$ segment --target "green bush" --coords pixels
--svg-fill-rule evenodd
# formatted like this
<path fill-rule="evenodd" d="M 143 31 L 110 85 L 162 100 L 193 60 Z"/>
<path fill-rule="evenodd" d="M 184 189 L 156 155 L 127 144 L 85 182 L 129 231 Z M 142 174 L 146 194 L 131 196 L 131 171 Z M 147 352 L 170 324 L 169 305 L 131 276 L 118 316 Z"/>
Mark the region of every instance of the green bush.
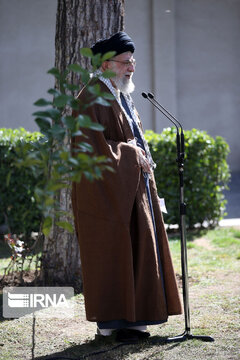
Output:
<path fill-rule="evenodd" d="M 215 226 L 224 215 L 226 200 L 224 199 L 223 190 L 228 188 L 227 184 L 230 178 L 229 168 L 226 160 L 229 152 L 229 147 L 222 137 L 218 136 L 214 139 L 204 131 L 200 131 L 196 129 L 185 131 L 185 155 L 184 178 L 184 198 L 187 205 L 186 223 L 187 227 L 192 228 L 197 224 L 202 225 L 204 221 L 208 226 Z M 164 214 L 166 224 L 179 224 L 179 178 L 176 159 L 176 132 L 174 128 L 166 128 L 161 134 L 157 134 L 150 130 L 146 131 L 146 138 L 149 144 L 154 160 L 157 165 L 155 173 L 159 196 L 165 198 L 168 214 Z"/>
<path fill-rule="evenodd" d="M 26 237 L 33 231 L 38 231 L 41 217 L 41 213 L 36 204 L 34 194 L 36 180 L 30 167 L 25 167 L 19 168 L 17 165 L 17 159 L 21 160 L 23 153 L 27 151 L 29 152 L 33 151 L 34 143 L 39 141 L 41 134 L 37 132 L 31 133 L 22 128 L 18 129 L 6 129 L 2 128 L 0 131 L 0 157 L 1 161 L 0 166 L 0 225 L 5 224 L 7 225 L 7 232 L 18 235 L 22 234 Z"/>

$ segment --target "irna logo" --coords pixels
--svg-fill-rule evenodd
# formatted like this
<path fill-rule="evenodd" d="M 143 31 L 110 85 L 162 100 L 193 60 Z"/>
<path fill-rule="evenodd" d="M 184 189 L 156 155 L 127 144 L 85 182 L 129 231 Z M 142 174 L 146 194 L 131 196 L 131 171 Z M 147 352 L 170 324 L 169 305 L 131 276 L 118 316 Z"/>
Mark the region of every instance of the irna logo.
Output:
<path fill-rule="evenodd" d="M 46 308 L 50 306 L 54 306 L 55 307 L 60 306 L 64 306 L 69 307 L 66 298 L 64 294 L 51 294 L 53 295 L 47 294 L 16 294 L 8 293 L 8 306 L 12 308 L 21 308 L 19 307 L 27 308 L 25 307 L 37 308 L 39 307 Z"/>
<path fill-rule="evenodd" d="M 3 316 L 6 318 L 16 318 L 33 313 L 38 314 L 38 316 L 55 317 L 74 317 L 74 301 L 70 299 L 74 297 L 74 289 L 70 287 L 6 287 L 3 290 Z"/>

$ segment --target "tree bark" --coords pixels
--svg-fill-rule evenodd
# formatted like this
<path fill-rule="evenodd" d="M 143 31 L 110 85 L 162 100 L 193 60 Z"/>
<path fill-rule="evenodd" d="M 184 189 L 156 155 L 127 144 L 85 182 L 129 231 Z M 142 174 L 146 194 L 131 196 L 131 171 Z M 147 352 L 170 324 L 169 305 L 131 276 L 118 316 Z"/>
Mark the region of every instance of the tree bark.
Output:
<path fill-rule="evenodd" d="M 85 68 L 89 68 L 89 60 L 80 56 L 80 48 L 85 47 L 91 47 L 97 40 L 108 36 L 124 28 L 124 0 L 59 0 L 58 4 L 56 22 L 55 53 L 55 65 L 62 73 L 69 64 L 77 63 Z M 74 286 L 76 291 L 80 291 L 82 287 L 81 269 L 78 242 L 75 234 L 70 234 L 54 224 L 50 237 L 45 238 L 42 261 L 42 280 L 45 285 L 67 285 Z M 60 192 L 60 201 L 62 209 L 72 215 L 71 196 L 71 190 L 67 189 Z M 71 81 L 76 84 L 80 84 L 78 75 L 73 74 Z"/>

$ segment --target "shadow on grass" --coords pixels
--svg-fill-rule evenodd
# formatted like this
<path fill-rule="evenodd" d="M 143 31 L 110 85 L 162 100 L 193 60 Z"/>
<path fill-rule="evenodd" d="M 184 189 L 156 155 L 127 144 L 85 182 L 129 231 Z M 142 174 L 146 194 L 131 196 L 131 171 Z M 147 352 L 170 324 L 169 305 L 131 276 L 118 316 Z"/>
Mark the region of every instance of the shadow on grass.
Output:
<path fill-rule="evenodd" d="M 137 353 L 144 351 L 152 347 L 157 345 L 161 346 L 166 345 L 166 341 L 167 337 L 154 336 L 149 339 L 145 341 L 134 344 L 130 343 L 115 343 L 113 338 L 105 341 L 95 340 L 90 341 L 79 345 L 75 345 L 63 351 L 54 353 L 54 354 L 37 357 L 34 357 L 35 360 L 71 360 L 93 359 L 104 360 L 112 360 L 116 359 L 120 360 L 124 358 L 124 355 Z M 176 346 L 179 344 L 174 344 L 176 345 L 171 345 L 171 348 Z"/>
<path fill-rule="evenodd" d="M 198 238 L 203 237 L 209 230 L 210 229 L 202 228 L 198 228 L 196 229 L 186 230 L 186 240 L 189 241 L 193 241 Z M 179 230 L 175 231 L 167 231 L 168 237 L 170 241 L 174 241 L 179 240 L 180 242 L 180 234 Z"/>

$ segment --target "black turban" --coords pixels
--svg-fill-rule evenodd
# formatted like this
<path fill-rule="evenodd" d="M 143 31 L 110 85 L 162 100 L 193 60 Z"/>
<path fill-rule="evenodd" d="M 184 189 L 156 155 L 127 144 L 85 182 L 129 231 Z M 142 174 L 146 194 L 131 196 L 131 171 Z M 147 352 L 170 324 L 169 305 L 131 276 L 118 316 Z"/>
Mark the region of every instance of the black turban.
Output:
<path fill-rule="evenodd" d="M 135 47 L 134 43 L 130 37 L 124 32 L 118 32 L 113 35 L 109 38 L 97 41 L 96 44 L 91 47 L 91 49 L 94 55 L 98 54 L 99 53 L 102 55 L 110 51 L 114 51 L 116 52 L 115 56 L 125 52 L 129 51 L 133 53 L 135 49 Z"/>

